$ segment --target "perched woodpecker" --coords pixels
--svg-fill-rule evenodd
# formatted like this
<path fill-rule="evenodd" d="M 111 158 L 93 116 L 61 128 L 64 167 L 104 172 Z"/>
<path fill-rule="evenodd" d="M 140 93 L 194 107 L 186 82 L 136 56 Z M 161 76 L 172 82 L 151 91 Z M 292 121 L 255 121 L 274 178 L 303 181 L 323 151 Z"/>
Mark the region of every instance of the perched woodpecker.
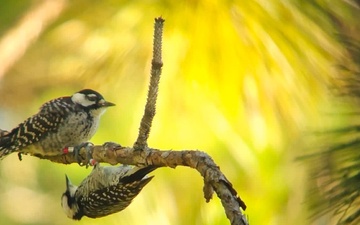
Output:
<path fill-rule="evenodd" d="M 66 215 L 70 218 L 75 220 L 79 220 L 84 216 L 95 218 L 106 216 L 120 211 L 126 208 L 140 192 L 144 186 L 150 182 L 153 176 L 149 177 L 145 175 L 158 168 L 154 166 L 149 166 L 141 168 L 126 165 L 101 167 L 98 163 L 94 167 L 94 168 L 87 178 L 84 179 L 78 187 L 71 183 L 66 175 L 66 190 L 61 199 L 61 205 Z"/>
<path fill-rule="evenodd" d="M 63 149 L 80 145 L 85 142 L 89 141 L 98 128 L 100 116 L 104 113 L 107 108 L 116 104 L 105 101 L 102 95 L 95 91 L 88 89 L 84 89 L 70 96 L 57 98 L 43 104 L 39 112 L 25 121 L 9 132 L 2 132 L 0 139 L 0 159 L 13 152 L 16 152 L 38 156 L 54 156 L 63 154 Z"/>

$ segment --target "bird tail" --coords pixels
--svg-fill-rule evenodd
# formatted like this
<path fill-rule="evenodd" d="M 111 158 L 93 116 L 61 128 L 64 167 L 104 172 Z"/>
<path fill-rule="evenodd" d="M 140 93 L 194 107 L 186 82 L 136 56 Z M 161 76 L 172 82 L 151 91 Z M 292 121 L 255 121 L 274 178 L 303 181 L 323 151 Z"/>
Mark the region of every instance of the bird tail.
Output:
<path fill-rule="evenodd" d="M 153 178 L 153 176 L 149 177 L 146 177 L 147 174 L 153 171 L 159 167 L 155 166 L 149 165 L 151 166 L 141 167 L 135 167 L 130 171 L 129 171 L 128 175 L 125 176 L 120 179 L 121 182 L 126 183 L 131 183 L 137 181 L 144 181 L 143 187 L 144 186 Z"/>
<path fill-rule="evenodd" d="M 11 133 L 7 131 L 3 130 L 0 129 L 0 160 L 7 156 L 8 155 L 13 152 L 11 146 L 13 146 L 12 143 L 12 133 Z"/>

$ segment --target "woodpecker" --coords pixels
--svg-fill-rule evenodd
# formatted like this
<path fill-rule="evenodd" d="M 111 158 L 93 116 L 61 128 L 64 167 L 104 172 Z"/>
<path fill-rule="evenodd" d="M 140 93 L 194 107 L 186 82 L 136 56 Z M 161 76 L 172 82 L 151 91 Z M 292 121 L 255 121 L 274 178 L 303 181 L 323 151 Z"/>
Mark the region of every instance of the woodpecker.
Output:
<path fill-rule="evenodd" d="M 126 208 L 140 192 L 144 186 L 152 180 L 153 176 L 148 177 L 147 174 L 156 169 L 157 167 L 153 166 L 141 167 L 143 168 L 126 165 L 101 167 L 98 162 L 87 178 L 84 179 L 78 187 L 72 184 L 68 177 L 66 175 L 66 190 L 61 199 L 61 205 L 66 215 L 70 218 L 75 220 L 79 220 L 84 216 L 94 218 L 103 217 L 120 211 Z"/>
<path fill-rule="evenodd" d="M 19 152 L 19 154 L 29 154 L 37 156 L 55 156 L 63 154 L 65 148 L 78 146 L 87 141 L 94 135 L 98 127 L 100 117 L 108 107 L 116 105 L 113 103 L 105 101 L 102 95 L 95 91 L 90 89 L 84 89 L 70 96 L 62 97 L 54 99 L 42 105 L 38 113 L 29 118 L 9 132 L 2 132 L 0 139 L 0 159 L 1 159 L 13 152 Z"/>

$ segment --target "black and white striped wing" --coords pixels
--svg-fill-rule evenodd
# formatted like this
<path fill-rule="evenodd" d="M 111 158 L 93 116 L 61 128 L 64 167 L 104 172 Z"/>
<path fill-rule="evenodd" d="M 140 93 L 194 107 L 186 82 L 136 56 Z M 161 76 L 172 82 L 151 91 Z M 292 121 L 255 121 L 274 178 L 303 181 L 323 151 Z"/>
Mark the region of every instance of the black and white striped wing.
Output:
<path fill-rule="evenodd" d="M 62 97 L 50 101 L 46 103 L 41 107 L 39 112 L 33 116 L 29 118 L 15 128 L 9 133 L 1 137 L 0 138 L 0 158 L 1 158 L 15 151 L 17 151 L 27 147 L 28 146 L 38 142 L 46 137 L 50 132 L 56 132 L 60 124 L 66 119 L 66 115 L 69 109 L 68 105 L 72 103 L 69 97 Z"/>

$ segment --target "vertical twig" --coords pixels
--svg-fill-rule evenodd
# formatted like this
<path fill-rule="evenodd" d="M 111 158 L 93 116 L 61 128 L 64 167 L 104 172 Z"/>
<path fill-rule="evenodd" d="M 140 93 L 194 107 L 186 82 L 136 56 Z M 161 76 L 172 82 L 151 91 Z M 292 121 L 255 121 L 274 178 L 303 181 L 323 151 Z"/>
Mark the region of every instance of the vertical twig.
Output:
<path fill-rule="evenodd" d="M 153 46 L 153 55 L 152 62 L 150 83 L 147 98 L 147 100 L 144 112 L 140 125 L 138 137 L 136 141 L 133 146 L 134 150 L 141 150 L 147 148 L 147 139 L 148 139 L 152 123 L 156 110 L 156 103 L 158 91 L 159 82 L 161 73 L 162 65 L 163 67 L 162 58 L 162 38 L 164 19 L 159 17 L 155 19 L 154 35 Z"/>

